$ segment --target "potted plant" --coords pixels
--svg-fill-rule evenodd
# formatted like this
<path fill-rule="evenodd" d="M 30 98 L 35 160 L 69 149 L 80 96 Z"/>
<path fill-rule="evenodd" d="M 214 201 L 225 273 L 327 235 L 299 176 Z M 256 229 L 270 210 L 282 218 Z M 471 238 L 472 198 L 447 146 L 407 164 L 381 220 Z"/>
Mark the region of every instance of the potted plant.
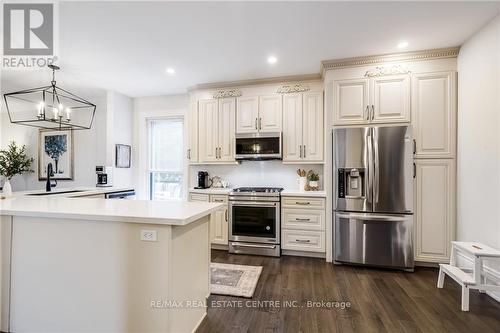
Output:
<path fill-rule="evenodd" d="M 311 169 L 308 173 L 307 178 L 309 182 L 309 187 L 313 189 L 319 189 L 319 183 L 318 185 L 319 177 L 318 173 L 317 173 L 312 170 Z"/>
<path fill-rule="evenodd" d="M 25 144 L 20 149 L 15 142 L 11 142 L 8 147 L 4 150 L 0 150 L 0 176 L 4 176 L 5 180 L 3 187 L 3 191 L 4 195 L 8 196 L 12 195 L 12 190 L 10 180 L 13 177 L 24 173 L 33 172 L 31 168 L 34 159 L 27 156 Z"/>

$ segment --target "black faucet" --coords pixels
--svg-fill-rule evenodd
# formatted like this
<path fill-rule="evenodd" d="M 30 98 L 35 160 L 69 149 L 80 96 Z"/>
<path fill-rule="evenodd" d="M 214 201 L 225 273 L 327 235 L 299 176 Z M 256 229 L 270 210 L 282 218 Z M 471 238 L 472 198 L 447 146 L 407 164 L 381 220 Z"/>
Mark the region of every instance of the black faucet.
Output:
<path fill-rule="evenodd" d="M 58 181 L 54 180 L 55 182 L 56 183 L 52 184 L 51 179 L 54 175 L 52 163 L 48 163 L 47 168 L 47 173 L 46 190 L 47 192 L 51 191 L 51 188 L 57 186 L 57 182 Z"/>

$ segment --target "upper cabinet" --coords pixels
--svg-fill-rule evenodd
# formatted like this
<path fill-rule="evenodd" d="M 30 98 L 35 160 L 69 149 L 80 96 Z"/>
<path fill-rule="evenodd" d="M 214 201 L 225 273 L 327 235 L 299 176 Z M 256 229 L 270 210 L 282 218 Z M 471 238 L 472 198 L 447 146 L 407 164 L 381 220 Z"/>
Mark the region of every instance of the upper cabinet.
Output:
<path fill-rule="evenodd" d="M 239 97 L 237 100 L 236 125 L 236 132 L 239 133 L 277 132 L 281 132 L 282 128 L 282 99 L 281 95 L 269 95 L 271 96 L 249 97 Z"/>
<path fill-rule="evenodd" d="M 191 102 L 190 105 L 188 120 L 189 121 L 188 126 L 188 134 L 189 132 L 188 139 L 187 158 L 190 163 L 198 163 L 198 102 Z"/>
<path fill-rule="evenodd" d="M 324 125 L 323 102 L 323 92 L 305 92 L 307 93 L 287 94 L 283 95 L 283 162 L 322 162 L 324 159 Z"/>
<path fill-rule="evenodd" d="M 200 163 L 215 162 L 234 162 L 234 146 L 235 118 L 236 102 L 234 98 L 199 100 L 198 116 L 199 120 L 198 124 L 199 136 L 198 154 Z"/>
<path fill-rule="evenodd" d="M 450 71 L 444 72 L 414 74 L 412 80 L 412 97 L 413 123 L 415 130 L 414 136 L 415 140 L 415 157 L 420 158 L 452 158 L 455 156 L 456 144 L 456 72 Z"/>
<path fill-rule="evenodd" d="M 402 75 L 391 75 L 366 78 L 342 80 L 334 81 L 334 125 L 356 125 L 376 123 L 387 123 L 410 122 L 410 76 L 406 74 Z"/>

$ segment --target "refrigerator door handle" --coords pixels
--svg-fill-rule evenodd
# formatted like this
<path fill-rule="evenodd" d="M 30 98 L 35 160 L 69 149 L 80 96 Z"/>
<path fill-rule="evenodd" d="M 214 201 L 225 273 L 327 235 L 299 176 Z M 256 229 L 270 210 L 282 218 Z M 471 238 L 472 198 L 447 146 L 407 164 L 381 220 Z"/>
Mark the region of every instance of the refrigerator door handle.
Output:
<path fill-rule="evenodd" d="M 368 134 L 366 138 L 367 142 L 367 157 L 368 162 L 367 179 L 368 186 L 367 187 L 367 201 L 368 207 L 370 211 L 373 209 L 373 168 L 372 170 L 373 162 L 373 139 L 372 135 L 373 131 L 373 128 L 369 128 Z"/>
<path fill-rule="evenodd" d="M 411 219 L 411 215 L 375 215 L 371 214 L 343 213 L 338 213 L 337 211 L 336 215 L 338 218 L 353 219 L 366 221 L 395 222 L 402 222 Z"/>
<path fill-rule="evenodd" d="M 373 184 L 374 202 L 375 204 L 379 202 L 379 190 L 380 192 L 379 186 L 380 188 L 379 179 L 380 178 L 379 171 L 379 157 L 378 136 L 378 132 L 377 128 L 373 128 L 373 136 L 372 140 L 373 146 L 373 153 L 374 157 L 373 162 L 373 167 L 374 173 L 373 180 Z"/>

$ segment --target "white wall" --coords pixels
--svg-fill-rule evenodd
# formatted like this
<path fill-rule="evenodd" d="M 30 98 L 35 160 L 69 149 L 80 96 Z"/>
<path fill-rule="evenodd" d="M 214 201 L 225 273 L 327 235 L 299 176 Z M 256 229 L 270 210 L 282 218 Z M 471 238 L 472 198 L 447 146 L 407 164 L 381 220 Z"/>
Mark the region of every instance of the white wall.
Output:
<path fill-rule="evenodd" d="M 95 165 L 104 163 L 105 155 L 101 145 L 102 135 L 105 131 L 106 101 L 101 97 L 95 98 L 86 98 L 97 105 L 96 114 L 92 128 L 89 130 L 75 131 L 74 136 L 74 181 L 58 181 L 58 187 L 66 187 L 91 186 L 95 185 Z M 14 124 L 10 123 L 7 113 L 2 102 L 2 110 L 0 114 L 0 125 L 1 129 L 0 142 L 0 147 L 5 148 L 11 141 L 15 141 L 19 146 L 26 145 L 28 155 L 35 159 L 33 166 L 34 173 L 14 177 L 11 182 L 14 191 L 18 191 L 36 189 L 43 189 L 45 185 L 45 181 L 38 181 L 37 169 L 38 163 L 38 129 L 31 127 Z"/>
<path fill-rule="evenodd" d="M 148 190 L 148 135 L 147 120 L 152 118 L 173 117 L 182 117 L 184 121 L 185 142 L 187 142 L 187 119 L 186 115 L 189 103 L 189 96 L 185 93 L 180 95 L 142 97 L 134 99 L 134 144 L 137 152 L 133 157 L 133 162 L 137 167 L 135 170 L 135 184 L 137 196 L 141 199 L 149 199 Z M 185 164 L 185 173 L 188 174 L 188 165 L 186 159 Z M 184 188 L 187 189 L 187 183 Z"/>
<path fill-rule="evenodd" d="M 114 166 L 113 173 L 113 186 L 118 187 L 133 187 L 135 183 L 133 178 L 135 174 L 134 170 L 137 164 L 131 163 L 131 168 L 116 168 L 115 161 L 116 156 L 115 145 L 118 144 L 132 145 L 132 156 L 138 153 L 135 145 L 133 145 L 133 132 L 134 128 L 133 123 L 134 118 L 133 105 L 133 99 L 127 96 L 114 92 L 107 92 L 107 105 L 105 141 L 106 155 L 106 165 Z"/>
<path fill-rule="evenodd" d="M 458 218 L 457 229 L 457 239 L 465 241 L 477 241 L 496 248 L 500 250 L 500 15 L 473 36 L 462 46 L 458 59 L 459 86 L 458 91 L 458 179 L 457 214 Z M 495 269 L 500 276 L 500 265 L 495 265 Z"/>

